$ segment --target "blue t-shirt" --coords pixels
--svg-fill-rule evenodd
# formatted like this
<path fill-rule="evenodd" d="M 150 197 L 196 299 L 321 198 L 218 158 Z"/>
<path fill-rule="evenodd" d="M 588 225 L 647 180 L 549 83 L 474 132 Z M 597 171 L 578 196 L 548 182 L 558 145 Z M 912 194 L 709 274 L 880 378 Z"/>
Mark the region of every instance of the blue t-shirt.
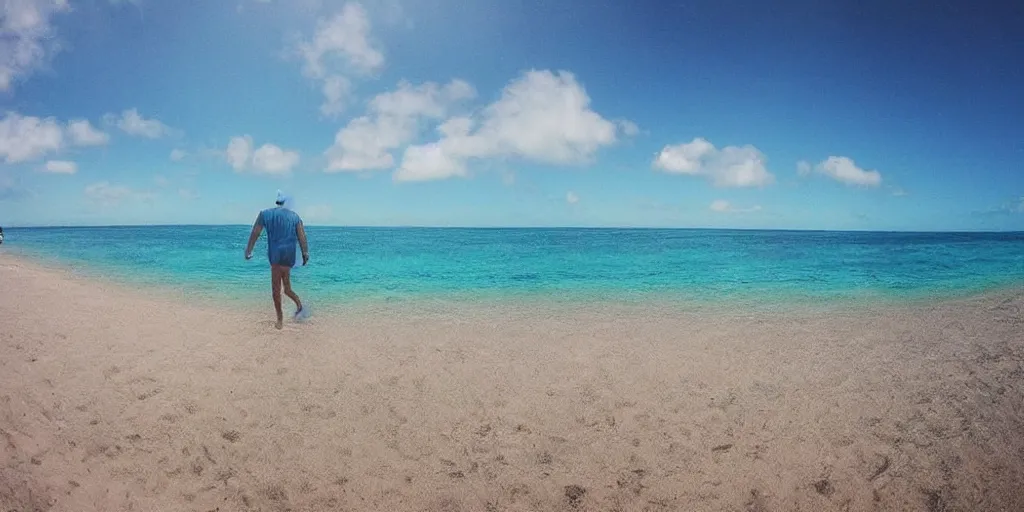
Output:
<path fill-rule="evenodd" d="M 289 249 L 294 251 L 297 240 L 297 227 L 301 220 L 298 214 L 291 210 L 281 207 L 267 208 L 259 213 L 258 221 L 267 233 L 268 245 L 268 252 L 277 249 Z"/>

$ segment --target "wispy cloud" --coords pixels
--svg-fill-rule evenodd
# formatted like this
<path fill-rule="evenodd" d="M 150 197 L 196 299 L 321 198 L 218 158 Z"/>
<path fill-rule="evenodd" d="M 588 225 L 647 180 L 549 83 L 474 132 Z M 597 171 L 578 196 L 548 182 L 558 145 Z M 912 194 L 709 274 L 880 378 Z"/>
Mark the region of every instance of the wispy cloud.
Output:
<path fill-rule="evenodd" d="M 751 213 L 759 211 L 763 208 L 759 205 L 746 208 L 739 208 L 732 205 L 729 201 L 723 200 L 715 200 L 709 205 L 709 209 L 714 212 L 721 213 Z"/>
<path fill-rule="evenodd" d="M 116 206 L 127 201 L 150 201 L 156 196 L 151 192 L 139 191 L 123 185 L 115 185 L 105 181 L 87 185 L 83 192 L 87 199 L 94 204 L 102 206 Z"/>
<path fill-rule="evenodd" d="M 72 161 L 58 160 L 51 160 L 46 162 L 46 163 L 40 170 L 47 173 L 60 174 L 74 174 L 77 172 L 78 168 L 77 164 Z"/>
<path fill-rule="evenodd" d="M 974 216 L 998 216 L 1019 215 L 1024 214 L 1024 195 L 1008 199 L 999 205 L 985 210 L 971 212 Z"/>
<path fill-rule="evenodd" d="M 106 123 L 115 125 L 122 131 L 127 134 L 132 136 L 153 139 L 158 139 L 164 137 L 177 135 L 179 132 L 158 120 L 153 118 L 147 119 L 140 114 L 137 109 L 134 108 L 125 110 L 119 114 L 108 114 L 103 117 Z"/>
<path fill-rule="evenodd" d="M 62 49 L 52 22 L 53 16 L 72 10 L 67 0 L 6 0 L 0 4 L 0 92 L 12 91 L 16 82 L 26 79 L 47 66 L 53 57 Z"/>
<path fill-rule="evenodd" d="M 329 117 L 336 116 L 344 111 L 353 90 L 352 76 L 365 77 L 378 71 L 385 65 L 385 56 L 373 39 L 369 17 L 363 5 L 357 2 L 348 2 L 334 16 L 319 19 L 312 37 L 308 39 L 300 38 L 289 50 L 290 54 L 297 56 L 303 60 L 302 72 L 304 76 L 319 83 L 325 100 L 320 108 L 322 114 Z"/>

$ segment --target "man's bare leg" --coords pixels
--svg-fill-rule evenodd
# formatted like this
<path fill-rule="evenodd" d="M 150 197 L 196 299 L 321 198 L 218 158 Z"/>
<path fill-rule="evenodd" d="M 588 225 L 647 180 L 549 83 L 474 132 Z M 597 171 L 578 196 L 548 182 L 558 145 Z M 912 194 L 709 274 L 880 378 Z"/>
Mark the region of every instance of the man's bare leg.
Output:
<path fill-rule="evenodd" d="M 283 290 L 284 294 L 288 296 L 295 304 L 298 312 L 302 310 L 302 303 L 299 297 L 292 289 L 290 281 L 290 268 L 285 267 L 282 272 Z"/>
<path fill-rule="evenodd" d="M 276 315 L 277 320 L 275 326 L 279 330 L 283 328 L 283 316 L 281 298 L 282 270 L 280 266 L 276 265 L 271 265 L 272 288 L 272 292 Z"/>

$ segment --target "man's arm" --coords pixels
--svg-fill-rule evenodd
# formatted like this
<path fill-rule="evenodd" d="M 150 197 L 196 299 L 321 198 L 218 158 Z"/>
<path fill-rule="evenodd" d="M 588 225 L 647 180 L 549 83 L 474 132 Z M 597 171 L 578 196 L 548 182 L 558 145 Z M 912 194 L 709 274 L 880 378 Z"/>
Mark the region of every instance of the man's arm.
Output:
<path fill-rule="evenodd" d="M 256 220 L 254 223 L 248 242 L 245 253 L 245 258 L 250 260 L 256 242 L 261 234 L 263 228 L 261 215 L 258 215 Z"/>
<path fill-rule="evenodd" d="M 305 266 L 309 259 L 309 254 L 306 236 L 303 223 L 301 219 L 297 225 L 297 236 L 300 246 L 302 254 L 303 264 Z"/>

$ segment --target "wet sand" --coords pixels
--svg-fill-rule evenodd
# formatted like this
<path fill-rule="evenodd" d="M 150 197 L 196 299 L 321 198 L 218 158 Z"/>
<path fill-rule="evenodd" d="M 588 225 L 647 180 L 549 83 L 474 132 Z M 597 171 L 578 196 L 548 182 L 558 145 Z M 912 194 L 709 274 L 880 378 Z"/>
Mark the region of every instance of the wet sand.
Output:
<path fill-rule="evenodd" d="M 397 308 L 317 316 L 275 331 L 270 301 L 256 312 L 200 307 L 184 296 L 101 283 L 0 254 L 0 510 L 107 511 L 281 511 L 334 510 L 443 511 L 688 510 L 695 511 L 1024 510 L 1024 288 L 932 304 L 817 311 L 695 313 L 665 305 L 648 308 L 464 308 L 412 314 Z"/>

